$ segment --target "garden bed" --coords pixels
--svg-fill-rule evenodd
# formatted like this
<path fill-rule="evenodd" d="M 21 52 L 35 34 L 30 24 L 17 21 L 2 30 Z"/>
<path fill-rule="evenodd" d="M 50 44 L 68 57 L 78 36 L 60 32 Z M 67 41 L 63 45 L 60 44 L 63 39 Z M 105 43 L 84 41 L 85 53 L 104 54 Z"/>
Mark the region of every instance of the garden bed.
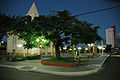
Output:
<path fill-rule="evenodd" d="M 40 62 L 44 65 L 57 66 L 62 66 L 69 67 L 76 66 L 76 62 L 73 61 L 75 60 L 71 57 L 69 58 L 65 58 L 57 59 L 53 58 L 49 59 L 46 59 Z"/>

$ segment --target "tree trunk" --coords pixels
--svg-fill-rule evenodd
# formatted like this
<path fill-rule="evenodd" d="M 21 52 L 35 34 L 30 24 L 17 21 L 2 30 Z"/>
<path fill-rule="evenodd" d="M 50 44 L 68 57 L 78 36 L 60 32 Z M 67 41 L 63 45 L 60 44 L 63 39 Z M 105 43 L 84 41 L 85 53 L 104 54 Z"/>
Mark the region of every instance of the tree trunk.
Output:
<path fill-rule="evenodd" d="M 97 44 L 95 44 L 95 55 L 97 55 Z"/>
<path fill-rule="evenodd" d="M 91 47 L 89 45 L 89 56 L 91 56 Z"/>
<path fill-rule="evenodd" d="M 84 46 L 84 50 L 85 50 L 84 52 L 86 56 L 86 45 L 86 43 Z"/>
<path fill-rule="evenodd" d="M 27 57 L 28 55 L 28 48 L 27 50 Z"/>
<path fill-rule="evenodd" d="M 55 46 L 56 58 L 59 59 L 61 58 L 60 54 L 59 45 L 57 44 L 55 44 Z"/>
<path fill-rule="evenodd" d="M 72 56 L 74 56 L 75 50 L 74 52 L 75 44 L 73 44 L 72 47 Z"/>
<path fill-rule="evenodd" d="M 52 41 L 52 57 L 54 54 L 54 43 Z"/>

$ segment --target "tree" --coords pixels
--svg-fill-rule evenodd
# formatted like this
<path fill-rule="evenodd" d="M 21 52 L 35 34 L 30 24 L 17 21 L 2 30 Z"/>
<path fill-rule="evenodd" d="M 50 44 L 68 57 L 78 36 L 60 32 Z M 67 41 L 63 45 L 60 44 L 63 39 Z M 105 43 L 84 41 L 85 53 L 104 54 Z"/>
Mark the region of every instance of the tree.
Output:
<path fill-rule="evenodd" d="M 65 10 L 63 11 L 58 11 L 56 15 L 51 16 L 47 16 L 48 18 L 47 25 L 48 23 L 47 27 L 47 31 L 45 33 L 47 34 L 45 34 L 47 39 L 48 39 L 54 43 L 56 52 L 56 56 L 57 58 L 61 58 L 60 55 L 59 46 L 62 46 L 63 44 L 63 42 L 68 43 L 68 42 L 70 39 L 70 27 L 72 27 L 74 23 L 75 17 L 70 15 L 72 14 Z M 61 36 L 64 35 L 63 37 Z"/>
<path fill-rule="evenodd" d="M 23 40 L 27 43 L 24 44 L 24 47 L 29 49 L 30 48 L 36 47 L 40 47 L 40 43 L 39 45 L 36 41 L 36 39 L 40 39 L 39 40 L 38 42 L 42 43 L 43 42 L 42 39 L 46 40 L 47 41 L 46 43 L 44 42 L 47 46 L 51 41 L 54 44 L 56 53 L 56 58 L 61 58 L 60 54 L 59 47 L 64 45 L 63 42 L 67 43 L 65 44 L 70 44 L 68 41 L 71 40 L 71 42 L 72 46 L 74 43 L 75 45 L 79 43 L 84 43 L 86 44 L 94 42 L 98 39 L 101 39 L 98 37 L 100 37 L 97 33 L 97 28 L 91 28 L 91 25 L 93 25 L 86 22 L 83 22 L 79 21 L 76 17 L 71 15 L 72 14 L 65 10 L 63 11 L 59 11 L 55 14 L 57 15 L 50 15 L 44 16 L 46 15 L 40 15 L 39 17 L 35 17 L 32 21 L 30 16 L 20 17 L 16 17 L 15 21 L 12 22 L 15 23 L 11 26 L 13 26 L 12 30 L 14 35 L 18 35 L 20 40 L 21 39 Z M 62 36 L 63 35 L 65 36 Z"/>
<path fill-rule="evenodd" d="M 82 23 L 83 27 L 82 25 L 82 29 L 81 33 L 82 31 L 81 36 L 82 34 L 81 39 L 81 43 L 84 43 L 85 45 L 85 54 L 86 52 L 86 46 L 87 44 L 96 43 L 94 42 L 98 40 L 99 41 L 103 39 L 98 35 L 97 31 L 99 27 L 100 26 L 96 26 L 92 28 L 91 26 L 94 25 L 86 22 L 84 22 Z"/>
<path fill-rule="evenodd" d="M 24 48 L 31 49 L 35 47 L 38 48 L 40 48 L 41 43 L 40 45 L 40 43 L 43 42 L 42 39 L 43 39 L 46 41 L 44 41 L 43 45 L 43 47 L 47 46 L 51 43 L 50 42 L 49 40 L 46 40 L 45 39 L 45 37 L 42 33 L 41 27 L 40 29 L 39 27 L 41 26 L 36 25 L 39 24 L 38 22 L 37 24 L 35 23 L 39 21 L 40 20 L 35 21 L 37 20 L 33 20 L 32 21 L 31 16 L 27 16 L 23 17 L 16 17 L 16 18 L 13 25 L 12 26 L 12 34 L 10 35 L 17 35 L 19 38 L 20 39 L 24 41 L 24 46 L 23 44 Z M 39 43 L 36 41 L 36 39 L 39 39 Z"/>
<path fill-rule="evenodd" d="M 11 30 L 11 26 L 9 25 L 13 24 L 11 22 L 13 21 L 13 17 L 8 16 L 4 14 L 0 14 L 0 43 L 2 41 L 3 37 L 3 36 L 7 35 L 7 32 Z"/>

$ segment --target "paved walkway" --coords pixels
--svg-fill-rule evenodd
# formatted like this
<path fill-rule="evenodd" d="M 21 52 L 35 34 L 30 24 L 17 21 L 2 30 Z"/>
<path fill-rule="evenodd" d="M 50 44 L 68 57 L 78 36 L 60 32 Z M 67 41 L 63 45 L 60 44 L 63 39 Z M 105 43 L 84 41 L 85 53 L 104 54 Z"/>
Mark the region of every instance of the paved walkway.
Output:
<path fill-rule="evenodd" d="M 102 65 L 109 55 L 102 55 L 104 56 L 100 56 L 96 58 L 89 58 L 89 61 L 83 62 L 83 65 L 72 67 L 66 67 L 54 66 L 50 66 L 42 65 L 40 60 L 31 60 L 19 61 L 15 62 L 5 61 L 0 61 L 0 66 L 8 67 L 12 68 L 16 68 L 20 70 L 28 71 L 32 71 L 41 72 L 53 74 L 58 75 L 64 75 L 68 76 L 75 75 L 80 75 L 78 76 L 86 75 L 97 72 L 99 70 L 100 70 Z"/>

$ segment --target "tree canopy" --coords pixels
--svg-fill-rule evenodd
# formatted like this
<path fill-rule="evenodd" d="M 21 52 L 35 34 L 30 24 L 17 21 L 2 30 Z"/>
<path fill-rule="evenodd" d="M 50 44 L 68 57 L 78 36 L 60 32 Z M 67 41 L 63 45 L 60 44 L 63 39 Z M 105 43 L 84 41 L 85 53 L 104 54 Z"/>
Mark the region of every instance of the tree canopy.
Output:
<path fill-rule="evenodd" d="M 12 34 L 16 35 L 21 39 L 25 41 L 24 46 L 26 48 L 40 47 L 42 41 L 44 46 L 48 46 L 51 42 L 54 43 L 56 52 L 56 57 L 59 58 L 60 58 L 60 54 L 59 47 L 65 45 L 62 43 L 68 44 L 72 44 L 70 45 L 82 43 L 88 44 L 89 43 L 94 43 L 97 39 L 98 41 L 102 39 L 98 34 L 97 31 L 99 27 L 100 26 L 93 27 L 92 29 L 93 24 L 89 23 L 88 23 L 85 21 L 80 21 L 74 16 L 72 16 L 70 12 L 66 10 L 62 11 L 58 11 L 56 14 L 52 15 L 41 15 L 38 17 L 36 17 L 32 20 L 30 16 L 21 17 L 17 17 L 12 20 L 12 27 L 11 25 L 12 30 Z M 70 41 L 72 42 L 69 42 Z"/>

